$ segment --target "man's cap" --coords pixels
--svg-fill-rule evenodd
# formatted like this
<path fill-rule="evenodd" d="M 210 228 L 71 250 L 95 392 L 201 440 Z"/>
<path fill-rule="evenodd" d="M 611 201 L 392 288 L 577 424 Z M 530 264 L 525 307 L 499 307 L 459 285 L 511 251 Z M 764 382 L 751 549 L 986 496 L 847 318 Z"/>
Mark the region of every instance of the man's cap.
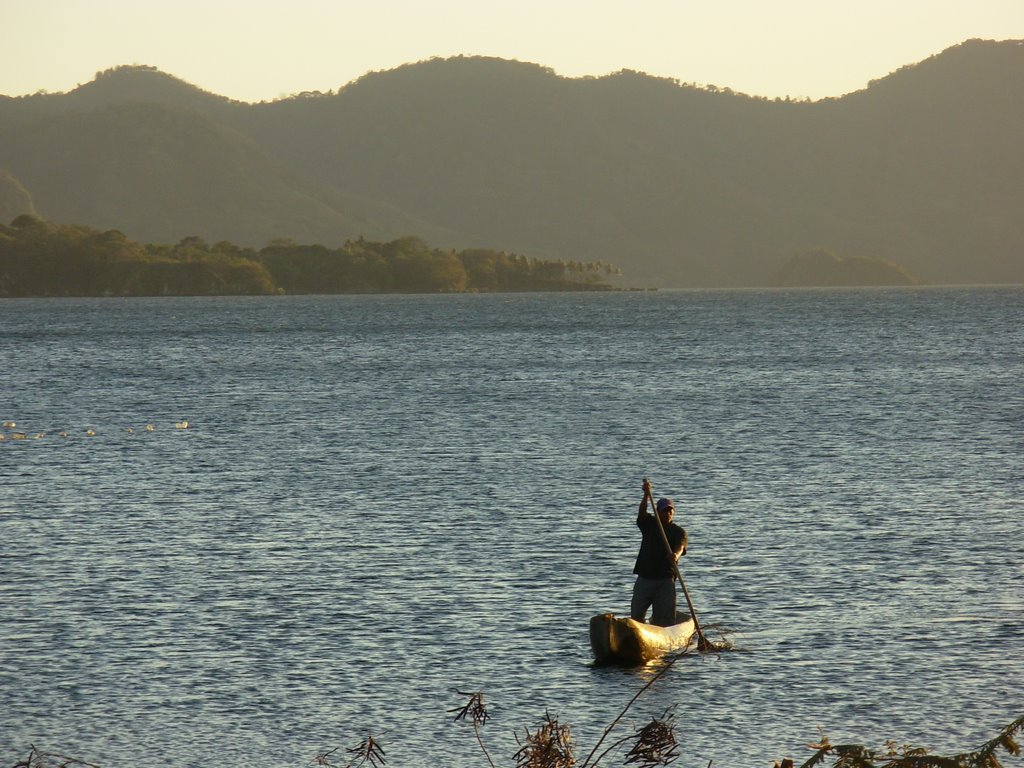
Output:
<path fill-rule="evenodd" d="M 668 509 L 674 509 L 674 501 L 670 498 L 660 498 L 657 502 L 656 507 L 658 512 L 664 511 Z"/>

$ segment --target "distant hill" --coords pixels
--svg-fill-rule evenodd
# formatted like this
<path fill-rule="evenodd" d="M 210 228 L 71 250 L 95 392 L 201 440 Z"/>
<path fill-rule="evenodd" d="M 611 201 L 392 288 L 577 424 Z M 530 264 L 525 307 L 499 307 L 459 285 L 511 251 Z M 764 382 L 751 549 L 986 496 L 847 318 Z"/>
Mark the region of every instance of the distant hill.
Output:
<path fill-rule="evenodd" d="M 31 196 L 18 179 L 0 167 L 0 222 L 9 222 L 23 214 L 35 215 L 34 205 Z"/>
<path fill-rule="evenodd" d="M 882 260 L 865 257 L 855 257 L 839 256 L 823 249 L 816 250 L 794 255 L 775 276 L 774 284 L 784 287 L 850 287 L 873 286 L 907 286 L 921 282 L 900 266 Z"/>
<path fill-rule="evenodd" d="M 39 202 L 39 213 L 58 222 L 86 223 L 101 229 L 116 229 L 157 242 L 176 242 L 189 234 L 215 240 L 235 238 L 246 244 L 261 245 L 273 239 L 298 237 L 317 242 L 340 242 L 351 236 L 383 237 L 395 229 L 441 237 L 448 234 L 380 203 L 372 202 L 316 182 L 276 160 L 245 135 L 195 109 L 134 99 L 104 99 L 95 104 L 76 91 L 75 103 L 86 108 L 55 112 L 52 99 L 14 131 L 0 130 L 0 165 L 8 161 Z M 156 84 L 170 79 L 160 74 Z"/>
<path fill-rule="evenodd" d="M 973 40 L 902 69 L 853 94 L 817 102 L 770 100 L 628 72 L 599 78 L 566 79 L 539 65 L 477 57 L 432 60 L 370 74 L 336 91 L 255 104 L 229 101 L 147 67 L 117 68 L 67 94 L 0 99 L 0 163 L 21 181 L 42 217 L 118 229 L 138 239 L 173 242 L 191 234 L 259 247 L 275 236 L 332 246 L 361 235 L 381 240 L 414 233 L 442 247 L 509 249 L 543 258 L 602 260 L 622 267 L 629 282 L 664 286 L 771 285 L 792 256 L 817 247 L 888 262 L 929 283 L 1024 282 L 1024 55 L 1022 42 Z"/>

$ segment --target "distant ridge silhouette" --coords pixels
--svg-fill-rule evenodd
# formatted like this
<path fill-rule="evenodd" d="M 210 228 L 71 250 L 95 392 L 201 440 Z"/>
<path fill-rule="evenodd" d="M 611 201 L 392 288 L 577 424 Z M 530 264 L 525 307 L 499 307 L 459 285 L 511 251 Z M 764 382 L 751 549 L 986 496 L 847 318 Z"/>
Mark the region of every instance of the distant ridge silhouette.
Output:
<path fill-rule="evenodd" d="M 119 67 L 68 93 L 0 99 L 0 209 L 0 213 L 34 212 L 51 220 L 114 229 L 148 242 L 175 242 L 189 235 L 259 247 L 276 237 L 335 246 L 359 236 L 383 240 L 415 234 L 440 247 L 508 249 L 542 258 L 610 261 L 624 269 L 627 282 L 668 287 L 770 285 L 795 255 L 818 249 L 887 262 L 928 283 L 1023 283 L 1024 270 L 1024 44 L 971 40 L 873 82 L 861 91 L 818 101 L 770 100 L 626 71 L 599 78 L 565 78 L 540 65 L 483 57 L 435 59 L 367 75 L 328 94 L 310 93 L 258 104 L 230 101 L 148 67 Z"/>

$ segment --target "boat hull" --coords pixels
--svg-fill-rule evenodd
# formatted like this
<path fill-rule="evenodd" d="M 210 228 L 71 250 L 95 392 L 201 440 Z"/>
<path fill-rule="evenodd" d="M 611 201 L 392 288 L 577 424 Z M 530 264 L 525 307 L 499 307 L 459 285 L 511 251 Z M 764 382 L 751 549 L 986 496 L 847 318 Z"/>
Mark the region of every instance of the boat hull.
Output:
<path fill-rule="evenodd" d="M 695 623 L 691 618 L 667 628 L 639 622 L 629 618 L 620 618 L 608 613 L 592 617 L 590 621 L 590 640 L 595 659 L 600 664 L 613 664 L 623 666 L 637 666 L 648 662 L 668 652 L 682 650 L 689 644 L 695 633 Z"/>

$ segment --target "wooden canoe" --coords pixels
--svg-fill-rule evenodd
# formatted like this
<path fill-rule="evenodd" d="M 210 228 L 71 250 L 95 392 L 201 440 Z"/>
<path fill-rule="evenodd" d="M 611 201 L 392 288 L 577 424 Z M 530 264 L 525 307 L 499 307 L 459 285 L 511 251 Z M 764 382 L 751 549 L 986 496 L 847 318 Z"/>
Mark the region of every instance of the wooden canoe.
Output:
<path fill-rule="evenodd" d="M 654 659 L 667 652 L 681 650 L 687 646 L 695 634 L 695 622 L 689 616 L 682 622 L 668 627 L 664 627 L 638 622 L 630 618 L 618 618 L 612 613 L 594 616 L 590 620 L 590 641 L 596 661 L 600 664 L 614 664 L 624 666 L 638 666 Z"/>

